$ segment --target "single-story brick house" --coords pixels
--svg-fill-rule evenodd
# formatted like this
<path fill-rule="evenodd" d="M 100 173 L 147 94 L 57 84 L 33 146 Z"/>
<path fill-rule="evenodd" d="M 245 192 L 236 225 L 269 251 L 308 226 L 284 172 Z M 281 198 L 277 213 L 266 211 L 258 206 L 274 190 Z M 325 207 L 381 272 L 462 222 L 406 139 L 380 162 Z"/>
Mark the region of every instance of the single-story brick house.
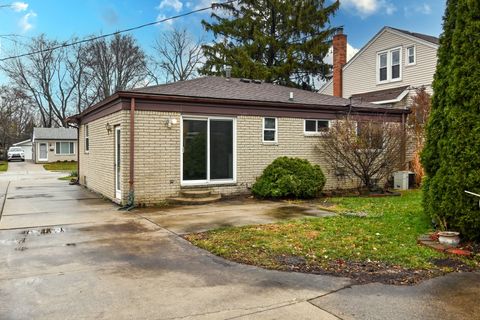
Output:
<path fill-rule="evenodd" d="M 357 187 L 353 178 L 339 178 L 328 166 L 318 146 L 322 130 L 328 127 L 330 122 L 349 113 L 360 119 L 378 117 L 400 123 L 405 120 L 406 110 L 383 108 L 368 104 L 351 104 L 349 100 L 257 81 L 218 77 L 206 77 L 192 80 L 120 92 L 69 119 L 79 125 L 79 183 L 119 203 L 126 203 L 132 194 L 136 204 L 154 205 L 168 198 L 177 196 L 182 190 L 194 188 L 207 188 L 215 192 L 227 195 L 247 192 L 266 166 L 279 156 L 291 156 L 304 158 L 321 165 L 327 177 L 327 189 Z"/>
<path fill-rule="evenodd" d="M 34 128 L 32 139 L 33 162 L 38 163 L 44 163 L 62 161 L 77 161 L 77 130 L 72 128 Z"/>

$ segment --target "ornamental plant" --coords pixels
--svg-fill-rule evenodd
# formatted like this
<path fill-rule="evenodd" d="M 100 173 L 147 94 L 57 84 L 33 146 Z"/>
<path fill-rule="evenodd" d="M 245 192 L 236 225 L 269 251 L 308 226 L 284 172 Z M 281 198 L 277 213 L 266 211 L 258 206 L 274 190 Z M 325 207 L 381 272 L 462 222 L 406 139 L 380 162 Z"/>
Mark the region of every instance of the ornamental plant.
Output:
<path fill-rule="evenodd" d="M 275 160 L 265 169 L 263 173 L 256 181 L 252 188 L 252 193 L 259 198 L 297 198 L 304 199 L 313 198 L 319 195 L 325 184 L 326 180 L 321 168 L 317 165 L 313 165 L 307 160 L 298 158 L 280 157 Z"/>

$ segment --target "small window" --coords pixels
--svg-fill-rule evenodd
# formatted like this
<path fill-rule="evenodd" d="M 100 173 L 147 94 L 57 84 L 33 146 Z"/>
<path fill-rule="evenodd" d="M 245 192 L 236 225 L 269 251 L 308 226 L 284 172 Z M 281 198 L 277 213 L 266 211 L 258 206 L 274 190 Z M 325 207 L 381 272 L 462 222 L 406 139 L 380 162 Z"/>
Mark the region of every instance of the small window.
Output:
<path fill-rule="evenodd" d="M 74 143 L 72 142 L 56 142 L 55 154 L 58 155 L 71 155 L 75 154 L 74 145 Z"/>
<path fill-rule="evenodd" d="M 328 131 L 330 127 L 330 122 L 327 120 L 305 120 L 305 133 L 308 134 L 316 134 L 320 133 L 329 132 Z"/>
<path fill-rule="evenodd" d="M 396 80 L 400 79 L 400 51 L 399 49 L 391 52 L 391 58 L 392 64 L 391 69 L 392 80 Z"/>
<path fill-rule="evenodd" d="M 85 152 L 89 152 L 89 126 L 87 125 L 85 125 Z"/>
<path fill-rule="evenodd" d="M 263 142 L 276 142 L 277 140 L 277 119 L 275 118 L 264 118 L 263 125 Z"/>
<path fill-rule="evenodd" d="M 414 65 L 416 62 L 416 51 L 415 46 L 411 46 L 407 48 L 407 65 Z"/>
<path fill-rule="evenodd" d="M 379 80 L 380 82 L 387 81 L 387 60 L 388 56 L 387 53 L 383 53 L 379 55 Z"/>

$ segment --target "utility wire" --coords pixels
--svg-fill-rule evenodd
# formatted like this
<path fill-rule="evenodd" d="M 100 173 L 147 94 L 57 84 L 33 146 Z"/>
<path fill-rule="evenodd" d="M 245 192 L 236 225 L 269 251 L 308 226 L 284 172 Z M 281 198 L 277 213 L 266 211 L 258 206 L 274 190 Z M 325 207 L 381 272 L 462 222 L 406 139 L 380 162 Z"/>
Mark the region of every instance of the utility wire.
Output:
<path fill-rule="evenodd" d="M 121 30 L 107 34 L 93 37 L 73 42 L 66 42 L 62 44 L 48 48 L 8 57 L 2 58 L 1 57 L 0 62 L 19 58 L 32 55 L 55 50 L 72 46 L 89 42 L 98 40 L 104 38 L 110 37 L 115 35 L 134 31 L 140 29 L 173 20 L 205 11 L 212 9 L 219 4 L 231 4 L 236 2 L 239 0 L 230 0 L 225 2 L 219 3 L 212 3 L 210 6 L 201 8 L 191 11 L 176 15 L 152 22 L 147 23 L 137 26 L 126 29 Z"/>

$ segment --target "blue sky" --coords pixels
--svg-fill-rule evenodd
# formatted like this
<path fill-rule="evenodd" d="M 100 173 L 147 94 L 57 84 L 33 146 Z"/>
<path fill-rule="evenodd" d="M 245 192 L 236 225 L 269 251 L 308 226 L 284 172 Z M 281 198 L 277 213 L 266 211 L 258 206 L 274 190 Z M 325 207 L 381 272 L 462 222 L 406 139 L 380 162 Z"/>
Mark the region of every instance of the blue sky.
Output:
<path fill-rule="evenodd" d="M 62 40 L 67 40 L 73 36 L 82 37 L 95 34 L 106 33 L 153 21 L 160 18 L 170 16 L 200 7 L 209 6 L 211 0 L 77 0 L 25 0 L 17 2 L 13 2 L 14 6 L 10 8 L 0 8 L 0 35 L 13 34 L 20 35 L 14 39 L 25 41 L 30 37 L 45 33 L 47 37 Z M 445 7 L 445 0 L 341 0 L 341 8 L 333 19 L 333 25 L 345 27 L 345 32 L 348 36 L 348 42 L 354 48 L 360 48 L 377 32 L 386 25 L 417 32 L 438 36 L 441 32 L 442 17 Z M 146 51 L 150 51 L 155 38 L 162 32 L 171 27 L 168 23 L 143 29 L 134 33 Z M 208 18 L 208 13 L 202 13 L 177 20 L 173 24 L 179 27 L 186 27 L 193 35 L 209 37 L 204 31 L 200 22 L 204 18 Z M 6 56 L 13 42 L 1 37 L 0 57 Z M 0 1 L 0 5 L 13 3 L 8 1 Z"/>

